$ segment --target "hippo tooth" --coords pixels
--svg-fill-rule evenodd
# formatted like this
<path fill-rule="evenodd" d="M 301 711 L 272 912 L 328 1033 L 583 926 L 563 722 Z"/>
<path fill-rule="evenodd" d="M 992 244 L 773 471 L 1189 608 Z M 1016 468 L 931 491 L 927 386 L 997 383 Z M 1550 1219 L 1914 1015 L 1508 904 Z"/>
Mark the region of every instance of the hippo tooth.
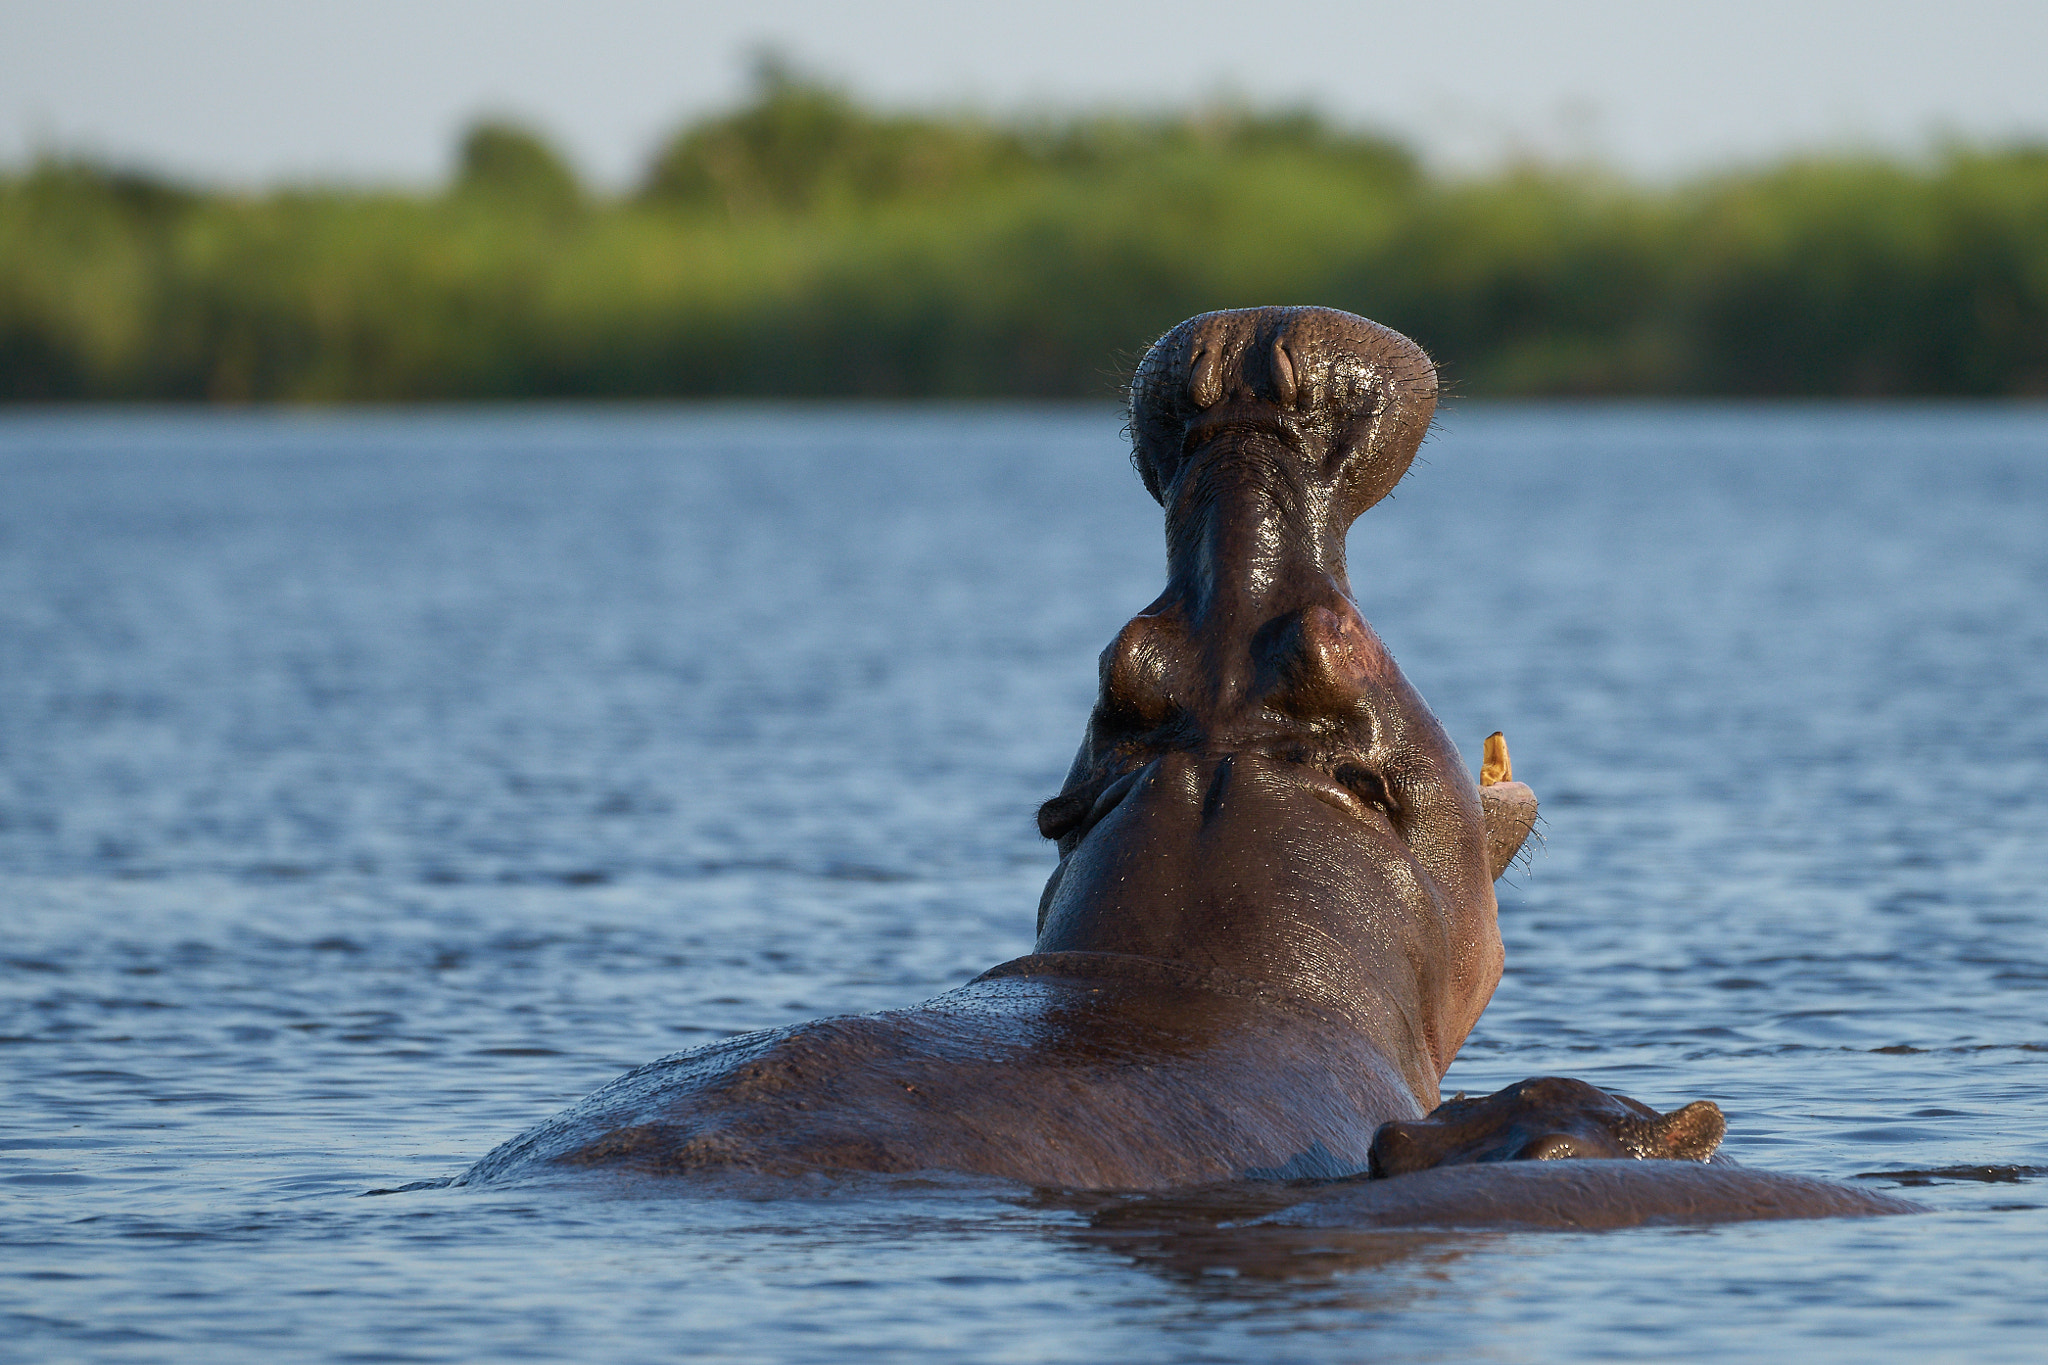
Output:
<path fill-rule="evenodd" d="M 1503 732 L 1497 731 L 1487 737 L 1484 746 L 1480 785 L 1484 787 L 1514 780 L 1511 759 Z"/>

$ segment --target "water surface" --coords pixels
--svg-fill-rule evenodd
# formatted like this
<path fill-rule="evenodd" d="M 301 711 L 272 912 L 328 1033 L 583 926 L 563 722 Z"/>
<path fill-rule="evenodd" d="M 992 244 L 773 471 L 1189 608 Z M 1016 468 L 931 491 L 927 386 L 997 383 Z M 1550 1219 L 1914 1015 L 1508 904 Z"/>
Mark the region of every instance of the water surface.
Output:
<path fill-rule="evenodd" d="M 1905 1188 L 1938 1210 L 1925 1218 L 1578 1235 L 1262 1235 L 1152 1205 L 935 1181 L 825 1187 L 779 1200 L 627 1182 L 362 1196 L 445 1174 L 634 1064 L 742 1029 L 914 1002 L 1025 951 L 1050 852 L 1031 825 L 1077 743 L 1101 646 L 1161 585 L 1159 516 L 1124 463 L 1116 413 L 1094 409 L 609 409 L 304 415 L 123 412 L 0 415 L 0 1359 L 1239 1360 L 1710 1358 L 2032 1359 L 2048 1332 L 2048 928 L 2048 410 L 1986 407 L 1468 407 L 1447 416 L 1406 485 L 1352 533 L 1353 578 L 1364 610 L 1468 754 L 1497 726 L 1543 801 L 1545 845 L 1501 889 L 1509 974 L 1446 1085 L 1480 1092 L 1534 1073 L 1576 1074 L 1664 1106 L 1711 1096 L 1729 1112 L 1731 1153 L 1764 1167 Z"/>

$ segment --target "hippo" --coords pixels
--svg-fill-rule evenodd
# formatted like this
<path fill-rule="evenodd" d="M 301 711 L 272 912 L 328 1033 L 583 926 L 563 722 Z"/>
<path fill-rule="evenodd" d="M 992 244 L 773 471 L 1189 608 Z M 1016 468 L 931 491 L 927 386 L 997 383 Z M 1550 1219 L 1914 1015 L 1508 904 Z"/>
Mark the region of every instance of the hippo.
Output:
<path fill-rule="evenodd" d="M 1369 1174 L 1379 1179 L 1455 1165 L 1524 1160 L 1610 1159 L 1711 1161 L 1727 1128 L 1724 1115 L 1711 1101 L 1695 1101 L 1665 1115 L 1631 1098 L 1571 1078 L 1542 1077 L 1525 1080 L 1479 1099 L 1467 1099 L 1462 1093 L 1443 1103 L 1421 1121 L 1390 1120 L 1377 1131 L 1370 1150 Z"/>
<path fill-rule="evenodd" d="M 1167 1191 L 1249 1180 L 1365 1180 L 1378 1162 L 1388 1187 L 1492 1156 L 1646 1156 L 1615 1136 L 1657 1118 L 1648 1108 L 1534 1082 L 1522 1101 L 1439 1108 L 1439 1082 L 1500 981 L 1504 959 L 1493 886 L 1531 833 L 1538 805 L 1496 732 L 1477 778 L 1358 610 L 1346 572 L 1345 532 L 1404 477 L 1433 418 L 1438 378 L 1422 348 L 1379 323 L 1328 308 L 1284 307 L 1205 313 L 1168 331 L 1146 353 L 1128 392 L 1133 465 L 1166 516 L 1167 584 L 1101 654 L 1098 696 L 1067 779 L 1036 817 L 1060 856 L 1039 903 L 1035 949 L 919 1006 L 746 1033 L 638 1068 L 482 1158 L 459 1184 L 595 1168 L 675 1175 L 950 1172 L 1073 1191 Z M 1546 1151 L 1514 1135 L 1552 1134 Z"/>

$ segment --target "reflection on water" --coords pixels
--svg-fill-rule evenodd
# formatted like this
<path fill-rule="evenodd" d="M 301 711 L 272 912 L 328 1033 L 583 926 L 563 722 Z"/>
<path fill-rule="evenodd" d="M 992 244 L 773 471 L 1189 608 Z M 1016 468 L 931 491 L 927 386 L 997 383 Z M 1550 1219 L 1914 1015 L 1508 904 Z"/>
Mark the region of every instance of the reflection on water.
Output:
<path fill-rule="evenodd" d="M 1500 1234 L 1450 1231 L 1365 1231 L 1261 1225 L 1257 1221 L 1307 1197 L 1315 1186 L 1270 1185 L 1161 1196 L 1041 1196 L 1047 1202 L 1084 1212 L 1087 1225 L 1066 1232 L 1077 1245 L 1108 1253 L 1195 1292 L 1227 1299 L 1272 1297 L 1328 1283 L 1353 1307 L 1389 1307 L 1409 1303 L 1440 1278 L 1443 1270 L 1466 1253 L 1503 1240 Z"/>
<path fill-rule="evenodd" d="M 2048 1330 L 2040 1252 L 2048 1226 L 2048 922 L 2038 865 L 2048 727 L 2048 414 L 2038 409 L 1641 407 L 1454 411 L 1406 486 L 1353 533 L 1353 577 L 1364 609 L 1469 754 L 1498 726 L 1544 800 L 1546 845 L 1502 893 L 1510 974 L 1447 1084 L 1479 1093 L 1528 1074 L 1577 1074 L 1664 1108 L 1712 1097 L 1730 1114 L 1729 1152 L 1747 1163 L 1910 1191 L 1938 1211 L 1918 1219 L 1599 1234 L 1385 1234 L 1247 1225 L 1271 1190 L 1148 1200 L 1085 1198 L 942 1180 L 701 1191 L 605 1181 L 361 1196 L 443 1176 L 633 1064 L 751 1027 L 916 1001 L 1025 950 L 1049 853 L 1031 825 L 1078 740 L 1100 646 L 1160 585 L 1158 517 L 1122 461 L 1114 413 L 1090 410 L 650 410 L 329 415 L 9 414 L 0 423 L 0 1219 L 0 1359 L 597 1358 L 1356 1359 L 1376 1352 L 1517 1359 L 1700 1356 L 2027 1358 Z"/>

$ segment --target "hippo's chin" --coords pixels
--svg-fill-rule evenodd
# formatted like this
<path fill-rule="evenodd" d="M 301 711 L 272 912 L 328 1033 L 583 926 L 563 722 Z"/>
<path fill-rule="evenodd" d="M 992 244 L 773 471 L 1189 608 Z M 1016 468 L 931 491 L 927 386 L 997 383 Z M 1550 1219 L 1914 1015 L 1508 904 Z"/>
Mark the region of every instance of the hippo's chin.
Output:
<path fill-rule="evenodd" d="M 1234 973 L 1399 1036 L 1412 1046 L 1393 1051 L 1416 1060 L 1411 1081 L 1420 1096 L 1434 1096 L 1442 1038 L 1433 1035 L 1429 1014 L 1395 1002 L 1432 993 L 1433 984 L 1399 965 L 1440 959 L 1472 919 L 1402 835 L 1393 817 L 1324 769 L 1249 752 L 1210 758 L 1171 752 L 1153 760 L 1108 791 L 1049 886 L 1037 950 L 1130 954 Z M 1493 940 L 1467 960 L 1498 961 L 1498 930 L 1490 914 L 1478 922 Z M 1475 972 L 1466 985 L 1481 1006 L 1498 976 Z"/>
<path fill-rule="evenodd" d="M 1386 816 L 1318 768 L 1246 753 L 1212 758 L 1167 753 L 1106 788 L 1062 866 L 1040 933 L 1040 950 L 1126 951 L 1156 957 L 1210 956 L 1221 966 L 1233 960 L 1225 947 L 1233 922 L 1255 911 L 1261 920 L 1291 902 L 1307 900 L 1320 907 L 1316 919 L 1365 913 L 1377 898 L 1424 899 L 1428 877 Z M 1261 937 L 1272 936 L 1268 919 Z"/>

